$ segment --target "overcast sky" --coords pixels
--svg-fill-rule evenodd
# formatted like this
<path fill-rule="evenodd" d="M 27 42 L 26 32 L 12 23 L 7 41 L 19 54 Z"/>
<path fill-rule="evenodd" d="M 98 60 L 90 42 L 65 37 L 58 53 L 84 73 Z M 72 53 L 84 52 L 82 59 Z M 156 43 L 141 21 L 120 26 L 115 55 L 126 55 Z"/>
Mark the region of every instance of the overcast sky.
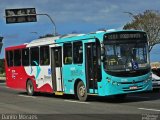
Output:
<path fill-rule="evenodd" d="M 4 16 L 5 9 L 24 8 L 36 8 L 37 13 L 46 13 L 50 15 L 53 19 L 56 24 L 57 28 L 57 32 L 60 34 L 65 34 L 75 32 L 82 33 L 86 33 L 95 31 L 102 28 L 109 29 L 121 29 L 128 22 L 132 20 L 125 12 L 131 12 L 135 14 L 143 12 L 146 10 L 160 10 L 160 0 L 0 0 L 0 36 L 4 36 L 4 44 L 2 52 L 0 58 L 4 58 L 4 48 L 9 46 L 21 44 L 26 43 L 43 35 L 53 33 L 53 26 L 47 17 L 43 16 L 38 16 L 38 22 L 31 23 L 13 24 L 6 24 Z"/>

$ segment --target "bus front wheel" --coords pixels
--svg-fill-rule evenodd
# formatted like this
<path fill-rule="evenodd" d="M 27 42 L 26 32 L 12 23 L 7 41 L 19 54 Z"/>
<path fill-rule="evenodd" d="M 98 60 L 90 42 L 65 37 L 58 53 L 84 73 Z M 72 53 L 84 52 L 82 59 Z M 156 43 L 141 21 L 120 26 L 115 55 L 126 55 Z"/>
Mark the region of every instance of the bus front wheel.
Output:
<path fill-rule="evenodd" d="M 33 96 L 34 94 L 34 88 L 33 84 L 31 80 L 28 80 L 27 83 L 26 90 L 28 95 Z"/>
<path fill-rule="evenodd" d="M 88 96 L 87 94 L 87 90 L 83 82 L 81 81 L 80 81 L 77 86 L 77 96 L 80 101 L 86 101 Z"/>

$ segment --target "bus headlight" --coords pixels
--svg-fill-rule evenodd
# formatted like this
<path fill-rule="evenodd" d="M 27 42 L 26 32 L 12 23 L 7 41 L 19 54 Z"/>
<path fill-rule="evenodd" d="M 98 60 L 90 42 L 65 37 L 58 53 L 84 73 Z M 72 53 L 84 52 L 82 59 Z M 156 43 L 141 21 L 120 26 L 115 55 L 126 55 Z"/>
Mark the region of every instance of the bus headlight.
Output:
<path fill-rule="evenodd" d="M 114 81 L 113 80 L 112 85 L 117 85 L 117 83 L 118 82 Z"/>
<path fill-rule="evenodd" d="M 112 85 L 116 85 L 119 86 L 121 84 L 115 81 L 114 82 L 113 80 Z"/>
<path fill-rule="evenodd" d="M 111 82 L 111 79 L 107 77 L 108 84 L 109 83 Z"/>

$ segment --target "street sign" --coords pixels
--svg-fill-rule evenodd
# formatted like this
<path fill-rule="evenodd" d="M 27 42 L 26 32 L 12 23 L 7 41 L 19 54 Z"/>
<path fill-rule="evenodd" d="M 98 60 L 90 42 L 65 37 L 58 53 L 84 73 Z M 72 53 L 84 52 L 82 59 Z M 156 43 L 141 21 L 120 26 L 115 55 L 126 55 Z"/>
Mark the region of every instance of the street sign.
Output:
<path fill-rule="evenodd" d="M 37 22 L 36 13 L 36 12 L 35 8 L 23 8 L 21 9 L 7 9 L 5 10 L 6 20 L 7 25 L 8 24 L 12 23 L 16 23 L 31 22 Z"/>

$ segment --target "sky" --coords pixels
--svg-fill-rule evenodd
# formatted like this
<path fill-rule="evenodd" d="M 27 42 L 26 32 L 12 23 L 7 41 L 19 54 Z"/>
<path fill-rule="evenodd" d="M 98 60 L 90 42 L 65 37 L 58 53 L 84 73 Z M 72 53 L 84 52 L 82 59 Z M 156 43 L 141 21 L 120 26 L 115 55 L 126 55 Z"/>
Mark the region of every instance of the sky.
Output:
<path fill-rule="evenodd" d="M 54 21 L 56 25 L 57 29 L 57 33 L 62 35 L 71 33 L 75 32 L 80 33 L 88 33 L 96 31 L 100 29 L 114 29 L 121 30 L 125 24 L 131 21 L 132 19 L 126 12 L 130 12 L 134 14 L 142 13 L 146 10 L 160 10 L 160 0 L 104 0 L 0 0 L 0 36 L 4 36 L 3 43 L 3 47 L 0 56 L 0 58 L 4 58 L 4 48 L 10 46 L 18 45 L 20 44 L 27 43 L 37 38 L 46 34 L 52 34 L 54 31 L 54 27 L 50 20 L 45 16 L 37 16 L 38 22 L 26 23 L 10 24 L 6 24 L 5 15 L 5 9 L 26 8 L 36 8 L 37 14 L 41 14 L 46 13 L 50 15 Z M 151 53 L 151 61 L 160 61 L 160 58 L 158 58 L 158 51 L 160 55 L 159 45 L 156 45 L 153 49 Z"/>

